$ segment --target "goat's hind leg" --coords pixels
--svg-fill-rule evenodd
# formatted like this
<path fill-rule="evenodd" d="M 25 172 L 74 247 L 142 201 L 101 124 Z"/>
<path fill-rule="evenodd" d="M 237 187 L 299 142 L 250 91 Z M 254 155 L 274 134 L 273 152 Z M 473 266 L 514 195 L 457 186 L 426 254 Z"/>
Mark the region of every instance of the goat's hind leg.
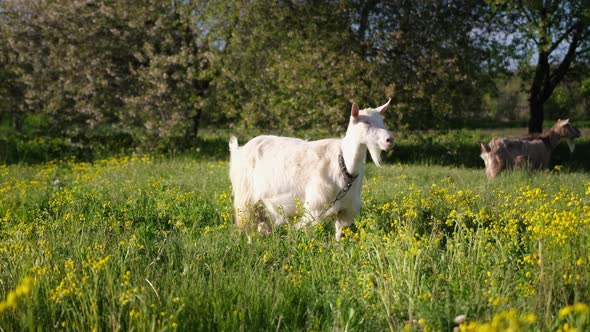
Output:
<path fill-rule="evenodd" d="M 256 230 L 263 235 L 266 235 L 270 233 L 270 226 L 268 225 L 268 221 L 265 215 L 265 211 L 264 206 L 262 202 L 259 202 L 255 204 L 248 204 L 241 207 L 236 207 L 235 210 L 236 223 L 239 229 L 245 231 L 248 235 L 248 241 L 250 244 L 251 240 L 250 234 Z"/>
<path fill-rule="evenodd" d="M 238 229 L 249 233 L 252 231 L 253 219 L 253 214 L 250 206 L 243 206 L 239 207 L 237 206 L 234 208 L 236 225 Z"/>

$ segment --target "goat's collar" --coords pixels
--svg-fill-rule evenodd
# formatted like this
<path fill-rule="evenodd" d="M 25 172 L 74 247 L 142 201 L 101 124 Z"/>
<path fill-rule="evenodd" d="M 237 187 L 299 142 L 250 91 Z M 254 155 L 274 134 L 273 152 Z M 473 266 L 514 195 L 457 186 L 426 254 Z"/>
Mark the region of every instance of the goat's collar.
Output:
<path fill-rule="evenodd" d="M 348 172 L 344 159 L 342 151 L 340 151 L 338 158 L 339 165 L 341 172 L 347 183 L 347 184 L 351 184 L 358 175 L 353 175 Z"/>

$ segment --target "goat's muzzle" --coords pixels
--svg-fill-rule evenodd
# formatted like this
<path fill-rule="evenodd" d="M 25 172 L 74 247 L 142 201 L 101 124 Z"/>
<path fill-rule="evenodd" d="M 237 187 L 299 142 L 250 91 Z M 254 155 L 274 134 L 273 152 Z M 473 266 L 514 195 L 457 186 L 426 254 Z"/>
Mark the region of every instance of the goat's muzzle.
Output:
<path fill-rule="evenodd" d="M 395 145 L 394 140 L 395 139 L 391 136 L 386 138 L 385 138 L 381 147 L 381 149 L 386 151 L 389 150 L 393 149 L 394 145 Z"/>

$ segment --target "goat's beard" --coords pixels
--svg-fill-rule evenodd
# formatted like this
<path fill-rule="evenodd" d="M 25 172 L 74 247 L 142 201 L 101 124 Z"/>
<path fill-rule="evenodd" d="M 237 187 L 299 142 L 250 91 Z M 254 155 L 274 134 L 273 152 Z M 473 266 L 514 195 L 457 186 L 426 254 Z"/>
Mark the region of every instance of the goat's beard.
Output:
<path fill-rule="evenodd" d="M 368 145 L 368 149 L 372 159 L 375 164 L 376 165 L 380 167 L 381 165 L 381 149 L 377 146 L 379 145 Z"/>
<path fill-rule="evenodd" d="M 574 139 L 570 138 L 568 138 L 567 141 L 568 146 L 571 154 L 572 153 L 573 153 L 575 148 L 575 144 Z"/>

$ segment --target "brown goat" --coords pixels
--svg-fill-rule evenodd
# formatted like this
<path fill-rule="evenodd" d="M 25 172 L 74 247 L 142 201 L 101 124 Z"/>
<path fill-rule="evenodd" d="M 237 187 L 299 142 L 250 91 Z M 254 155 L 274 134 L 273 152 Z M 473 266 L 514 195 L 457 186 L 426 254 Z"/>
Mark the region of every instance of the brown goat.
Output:
<path fill-rule="evenodd" d="M 536 169 L 548 168 L 552 152 L 556 147 L 562 138 L 566 138 L 571 152 L 574 150 L 574 139 L 580 137 L 580 131 L 571 124 L 568 118 L 564 120 L 558 120 L 556 124 L 549 130 L 537 136 L 528 137 L 521 139 L 499 138 L 494 138 L 488 143 L 480 143 L 481 149 L 480 157 L 484 160 L 486 177 L 491 180 L 495 178 L 500 172 L 506 169 L 511 169 L 524 167 L 528 167 Z"/>

